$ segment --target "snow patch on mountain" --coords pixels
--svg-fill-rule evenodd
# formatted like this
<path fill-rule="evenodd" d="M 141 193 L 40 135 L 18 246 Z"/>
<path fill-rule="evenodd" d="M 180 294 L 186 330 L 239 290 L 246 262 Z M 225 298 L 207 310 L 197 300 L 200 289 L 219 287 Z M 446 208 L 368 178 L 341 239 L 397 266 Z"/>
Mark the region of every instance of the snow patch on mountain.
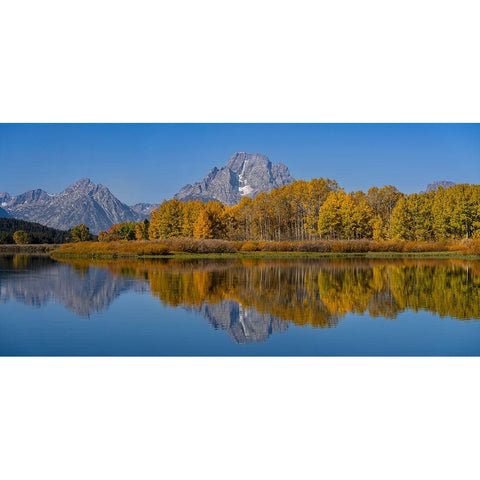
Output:
<path fill-rule="evenodd" d="M 273 189 L 282 186 L 291 184 L 294 180 L 286 166 L 282 164 L 274 164 L 264 155 L 256 153 L 251 154 L 239 151 L 232 156 L 224 167 L 219 168 L 215 167 L 206 175 L 202 181 L 184 186 L 174 197 L 180 200 L 199 200 L 203 201 L 218 200 L 227 205 L 233 205 L 237 203 L 244 197 L 254 197 L 262 192 L 269 192 Z"/>
<path fill-rule="evenodd" d="M 249 160 L 245 160 L 243 164 L 241 172 L 239 175 L 239 191 L 241 196 L 249 195 L 253 192 L 253 188 L 247 183 L 246 184 L 245 175 L 245 171 Z"/>

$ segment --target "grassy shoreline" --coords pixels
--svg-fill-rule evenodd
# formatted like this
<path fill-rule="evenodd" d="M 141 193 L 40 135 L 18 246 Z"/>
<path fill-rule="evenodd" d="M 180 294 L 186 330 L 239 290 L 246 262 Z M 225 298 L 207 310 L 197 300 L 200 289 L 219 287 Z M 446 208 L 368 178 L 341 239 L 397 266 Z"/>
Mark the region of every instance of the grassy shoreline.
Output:
<path fill-rule="evenodd" d="M 132 255 L 128 256 L 108 255 L 76 255 L 72 254 L 66 255 L 50 254 L 51 258 L 66 259 L 106 259 L 117 260 L 140 259 L 246 259 L 250 258 L 261 259 L 314 259 L 337 258 L 374 258 L 381 259 L 404 258 L 454 259 L 475 260 L 480 260 L 480 255 L 463 254 L 448 252 L 414 252 L 410 253 L 394 252 L 343 253 L 294 252 L 248 252 L 226 253 L 179 253 L 181 252 L 164 255 Z"/>
<path fill-rule="evenodd" d="M 217 240 L 167 239 L 163 241 L 152 241 L 86 242 L 57 245 L 53 244 L 18 245 L 0 245 L 0 255 L 49 255 L 54 258 L 97 258 L 101 259 L 142 258 L 172 258 L 181 259 L 204 258 L 216 259 L 229 258 L 280 258 L 284 259 L 293 258 L 386 258 L 445 258 L 480 259 L 479 241 L 442 243 L 403 242 L 339 241 L 310 243 L 276 242 L 260 244 L 264 249 L 248 249 L 252 242 L 232 242 Z"/>
<path fill-rule="evenodd" d="M 63 244 L 49 254 L 54 258 L 89 258 L 94 259 L 163 258 L 189 259 L 196 258 L 209 258 L 213 259 L 230 258 L 236 259 L 241 258 L 349 258 L 449 258 L 480 259 L 480 251 L 476 242 L 472 243 L 383 242 L 365 241 L 297 242 L 273 242 L 261 244 L 262 249 L 250 249 L 251 242 L 231 242 L 218 240 L 166 239 L 158 241 L 87 242 Z"/>

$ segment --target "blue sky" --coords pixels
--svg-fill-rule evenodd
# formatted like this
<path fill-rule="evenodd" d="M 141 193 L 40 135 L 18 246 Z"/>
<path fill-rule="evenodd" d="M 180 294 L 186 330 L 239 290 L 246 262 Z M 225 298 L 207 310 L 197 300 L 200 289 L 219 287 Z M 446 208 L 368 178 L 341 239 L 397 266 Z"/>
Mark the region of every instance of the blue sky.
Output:
<path fill-rule="evenodd" d="M 0 190 L 16 194 L 35 188 L 41 188 L 51 193 L 59 192 L 78 179 L 88 177 L 107 186 L 121 200 L 129 204 L 140 202 L 159 202 L 164 198 L 170 198 L 185 184 L 200 180 L 214 166 L 222 166 L 235 151 L 257 152 L 267 155 L 271 161 L 285 163 L 296 179 L 327 177 L 335 179 L 348 191 L 392 184 L 407 193 L 422 190 L 432 180 L 450 180 L 456 182 L 480 183 L 480 124 L 0 124 Z"/>

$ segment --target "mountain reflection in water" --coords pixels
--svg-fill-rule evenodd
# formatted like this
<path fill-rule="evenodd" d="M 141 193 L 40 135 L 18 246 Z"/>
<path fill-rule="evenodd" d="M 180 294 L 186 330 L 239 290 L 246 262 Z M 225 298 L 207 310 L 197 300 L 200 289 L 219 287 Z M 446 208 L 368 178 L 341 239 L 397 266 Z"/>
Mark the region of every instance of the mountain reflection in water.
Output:
<path fill-rule="evenodd" d="M 34 307 L 40 307 L 50 302 L 60 303 L 80 317 L 86 318 L 95 313 L 105 311 L 116 298 L 128 291 L 151 294 L 159 299 L 164 306 L 184 308 L 202 315 L 214 328 L 224 330 L 235 343 L 263 342 L 274 332 L 284 332 L 290 323 L 315 327 L 334 327 L 349 313 L 392 319 L 405 310 L 429 312 L 461 320 L 480 319 L 480 262 L 455 259 L 367 259 L 355 258 L 285 260 L 263 259 L 214 260 L 206 259 L 182 260 L 176 259 L 156 260 L 75 260 L 58 262 L 46 257 L 15 256 L 11 257 L 0 257 L 0 303 L 15 300 Z"/>

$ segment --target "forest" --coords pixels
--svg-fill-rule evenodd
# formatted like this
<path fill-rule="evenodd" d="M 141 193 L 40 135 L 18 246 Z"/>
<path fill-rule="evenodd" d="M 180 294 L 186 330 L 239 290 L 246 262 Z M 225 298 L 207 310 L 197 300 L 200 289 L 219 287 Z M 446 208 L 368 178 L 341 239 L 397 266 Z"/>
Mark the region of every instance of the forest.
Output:
<path fill-rule="evenodd" d="M 372 187 L 366 192 L 360 191 L 348 193 L 333 180 L 320 178 L 309 181 L 298 181 L 259 195 L 253 199 L 244 197 L 239 204 L 229 207 L 215 200 L 205 203 L 194 201 L 165 200 L 160 207 L 152 212 L 150 221 L 117 224 L 99 235 L 99 241 L 130 240 L 152 240 L 178 237 L 200 239 L 219 239 L 235 241 L 261 241 L 366 240 L 380 241 L 397 240 L 403 241 L 426 242 L 480 238 L 480 185 L 460 184 L 423 193 L 403 194 L 394 186 Z"/>
<path fill-rule="evenodd" d="M 31 244 L 58 244 L 66 242 L 70 240 L 70 232 L 54 229 L 40 224 L 12 218 L 0 218 L 0 244 L 26 243 Z M 18 237 L 19 232 L 25 236 L 21 242 L 15 241 L 15 233 Z"/>

